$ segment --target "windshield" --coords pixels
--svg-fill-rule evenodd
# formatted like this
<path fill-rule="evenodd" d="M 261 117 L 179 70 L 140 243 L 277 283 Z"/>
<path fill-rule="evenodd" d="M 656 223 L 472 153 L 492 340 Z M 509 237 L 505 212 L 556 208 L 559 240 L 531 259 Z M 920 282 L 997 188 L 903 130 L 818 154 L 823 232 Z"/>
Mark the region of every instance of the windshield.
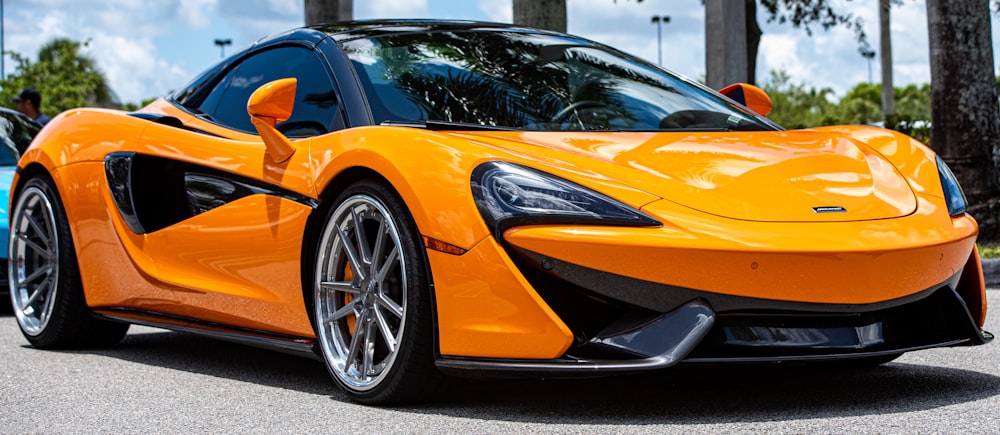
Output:
<path fill-rule="evenodd" d="M 779 128 L 767 120 L 699 86 L 636 59 L 584 40 L 549 34 L 469 30 L 462 32 L 442 32 L 396 35 L 351 40 L 341 43 L 361 81 L 376 123 L 420 123 L 438 121 L 531 130 L 593 130 L 616 131 L 700 130 L 771 130 Z"/>

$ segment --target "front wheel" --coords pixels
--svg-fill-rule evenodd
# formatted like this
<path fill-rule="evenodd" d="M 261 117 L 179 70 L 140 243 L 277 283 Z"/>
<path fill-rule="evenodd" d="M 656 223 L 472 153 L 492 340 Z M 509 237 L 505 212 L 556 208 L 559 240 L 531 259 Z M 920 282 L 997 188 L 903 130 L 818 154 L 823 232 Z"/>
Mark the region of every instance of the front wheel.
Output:
<path fill-rule="evenodd" d="M 33 346 L 46 349 L 106 346 L 119 342 L 127 332 L 129 325 L 100 319 L 93 316 L 86 304 L 80 281 L 76 255 L 67 219 L 58 194 L 51 180 L 43 175 L 29 180 L 16 198 L 10 220 L 9 257 L 9 283 L 13 310 L 22 333 Z"/>
<path fill-rule="evenodd" d="M 423 400 L 433 393 L 442 378 L 433 366 L 433 349 L 430 288 L 425 256 L 415 225 L 402 201 L 391 189 L 380 183 L 361 181 L 351 186 L 339 196 L 327 218 L 317 246 L 313 299 L 314 307 L 313 317 L 322 355 L 331 374 L 341 388 L 355 401 L 372 404 L 396 404 Z"/>

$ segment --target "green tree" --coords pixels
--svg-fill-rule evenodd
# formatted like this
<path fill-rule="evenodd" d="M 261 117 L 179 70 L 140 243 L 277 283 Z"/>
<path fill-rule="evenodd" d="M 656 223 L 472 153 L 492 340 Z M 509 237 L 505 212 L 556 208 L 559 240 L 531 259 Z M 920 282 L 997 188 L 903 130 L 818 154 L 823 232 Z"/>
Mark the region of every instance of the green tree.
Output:
<path fill-rule="evenodd" d="M 770 77 L 762 86 L 772 99 L 775 108 L 768 117 L 774 121 L 788 128 L 807 128 L 825 125 L 846 124 L 870 124 L 884 122 L 886 127 L 898 130 L 928 144 L 930 137 L 930 85 L 910 85 L 900 88 L 895 88 L 893 92 L 897 107 L 897 113 L 884 118 L 879 105 L 881 101 L 881 84 L 860 83 L 848 91 L 844 97 L 834 103 L 831 88 L 818 89 L 802 84 L 792 83 L 788 74 L 782 71 L 772 71 Z"/>
<path fill-rule="evenodd" d="M 833 93 L 832 89 L 828 88 L 817 89 L 800 83 L 792 83 L 789 75 L 783 71 L 772 70 L 769 78 L 762 86 L 772 100 L 773 109 L 768 118 L 787 128 L 796 129 L 835 124 L 839 123 L 839 119 L 835 118 L 835 104 L 831 102 Z"/>
<path fill-rule="evenodd" d="M 15 52 L 5 52 L 16 64 L 15 72 L 0 81 L 0 105 L 13 108 L 15 104 L 12 99 L 25 87 L 33 87 L 42 94 L 42 112 L 53 115 L 72 108 L 89 106 L 118 107 L 117 99 L 107 83 L 106 79 L 93 59 L 80 53 L 80 48 L 87 44 L 65 39 L 56 39 L 42 46 L 39 52 L 37 61 L 33 61 L 27 57 Z"/>

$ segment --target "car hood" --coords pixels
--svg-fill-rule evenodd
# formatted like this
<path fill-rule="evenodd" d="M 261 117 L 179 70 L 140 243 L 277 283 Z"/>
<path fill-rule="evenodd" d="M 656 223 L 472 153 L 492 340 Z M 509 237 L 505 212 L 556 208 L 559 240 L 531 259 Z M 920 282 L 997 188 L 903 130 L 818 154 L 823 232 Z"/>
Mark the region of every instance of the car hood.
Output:
<path fill-rule="evenodd" d="M 916 198 L 906 180 L 886 158 L 864 143 L 835 132 L 800 130 L 801 131 L 701 133 L 500 132 L 460 133 L 465 136 L 547 160 L 564 162 L 577 172 L 584 168 L 660 197 L 703 212 L 735 219 L 772 222 L 849 221 L 893 218 L 913 213 L 917 206 Z"/>

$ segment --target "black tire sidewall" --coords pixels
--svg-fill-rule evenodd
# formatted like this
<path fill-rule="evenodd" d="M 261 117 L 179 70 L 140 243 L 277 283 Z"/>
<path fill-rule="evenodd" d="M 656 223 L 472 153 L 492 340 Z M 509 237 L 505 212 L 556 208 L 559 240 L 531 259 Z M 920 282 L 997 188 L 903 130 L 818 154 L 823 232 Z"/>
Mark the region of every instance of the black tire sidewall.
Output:
<path fill-rule="evenodd" d="M 52 179 L 42 174 L 29 179 L 19 191 L 18 200 L 25 191 L 31 188 L 37 188 L 45 197 L 51 206 L 55 227 L 58 256 L 55 288 L 51 295 L 54 299 L 52 309 L 48 320 L 40 334 L 31 336 L 21 328 L 23 335 L 33 346 L 44 349 L 64 349 L 105 346 L 117 343 L 126 333 L 129 325 L 95 318 L 87 305 L 81 282 L 75 247 L 67 217 L 61 198 Z"/>
<path fill-rule="evenodd" d="M 338 386 L 354 400 L 362 403 L 383 405 L 407 403 L 420 400 L 430 394 L 439 381 L 439 375 L 433 365 L 433 345 L 429 288 L 430 284 L 425 251 L 422 247 L 421 238 L 414 221 L 404 203 L 395 191 L 376 181 L 364 180 L 351 185 L 341 193 L 325 215 L 324 230 L 329 225 L 338 206 L 349 198 L 359 195 L 371 197 L 385 207 L 399 232 L 401 248 L 406 259 L 407 309 L 404 316 L 405 325 L 398 352 L 386 378 L 373 388 L 363 391 L 354 389 L 342 382 L 327 362 L 327 367 Z M 318 319 L 313 318 L 315 328 L 321 327 Z M 317 337 L 321 337 L 318 330 Z"/>

